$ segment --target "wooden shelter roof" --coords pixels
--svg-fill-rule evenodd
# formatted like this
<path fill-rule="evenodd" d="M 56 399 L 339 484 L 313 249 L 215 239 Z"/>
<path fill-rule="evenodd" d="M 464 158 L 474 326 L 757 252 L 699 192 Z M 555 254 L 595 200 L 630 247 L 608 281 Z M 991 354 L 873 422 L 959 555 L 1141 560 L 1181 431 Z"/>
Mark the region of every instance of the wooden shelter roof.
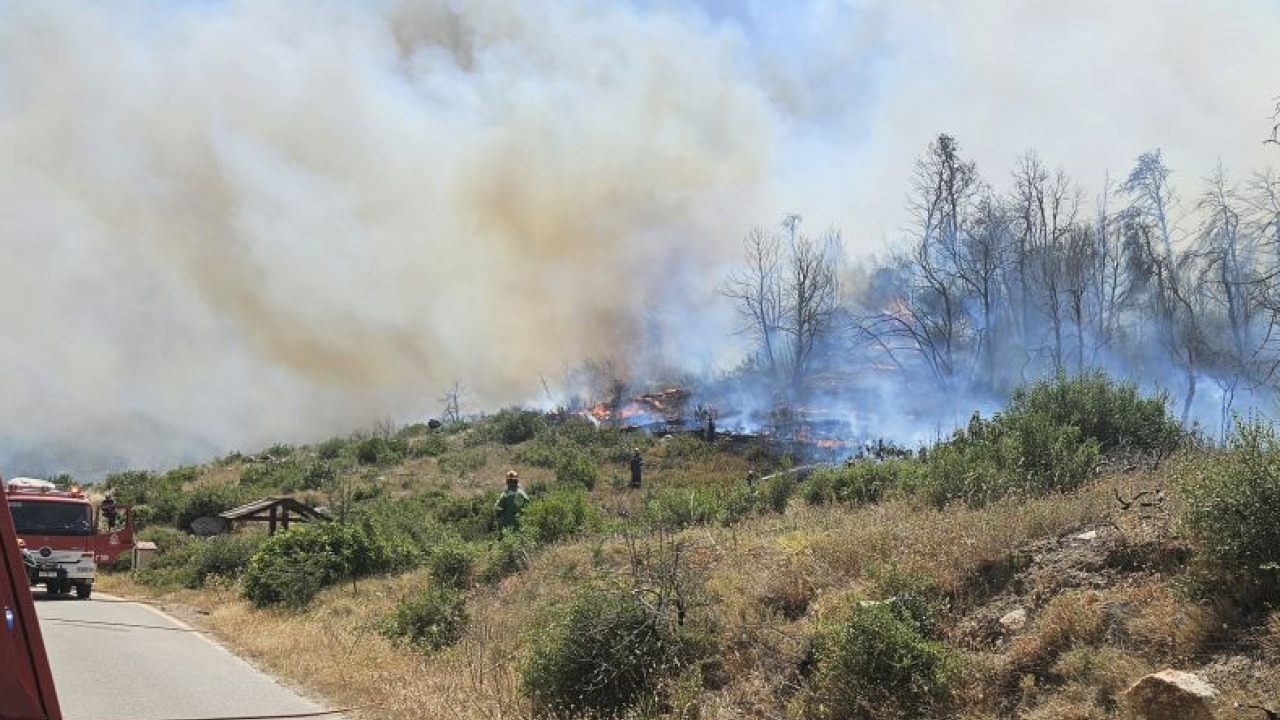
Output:
<path fill-rule="evenodd" d="M 327 520 L 328 517 L 314 509 L 290 497 L 268 497 L 219 513 L 219 517 L 233 521 L 271 521 L 276 519 L 282 511 L 295 514 L 302 518 Z"/>

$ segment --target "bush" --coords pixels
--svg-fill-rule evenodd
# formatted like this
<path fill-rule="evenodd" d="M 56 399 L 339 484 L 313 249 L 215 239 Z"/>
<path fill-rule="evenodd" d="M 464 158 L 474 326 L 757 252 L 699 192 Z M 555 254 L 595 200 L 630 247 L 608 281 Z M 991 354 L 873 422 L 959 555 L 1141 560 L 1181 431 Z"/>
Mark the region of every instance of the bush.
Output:
<path fill-rule="evenodd" d="M 555 474 L 558 481 L 567 485 L 577 485 L 589 490 L 595 487 L 598 476 L 598 467 L 592 458 L 586 453 L 567 447 L 562 449 L 555 465 Z"/>
<path fill-rule="evenodd" d="M 508 408 L 497 413 L 491 420 L 491 437 L 506 445 L 513 445 L 530 440 L 546 428 L 546 423 L 541 413 L 534 411 L 517 408 Z"/>
<path fill-rule="evenodd" d="M 705 487 L 677 489 L 660 491 L 647 498 L 643 510 L 644 517 L 650 522 L 658 526 L 673 529 L 678 529 L 700 524 L 714 523 L 722 518 L 723 508 L 719 495 L 714 489 Z"/>
<path fill-rule="evenodd" d="M 291 493 L 300 490 L 316 490 L 337 477 L 337 470 L 330 462 L 321 460 L 307 463 L 294 459 L 288 460 L 256 463 L 246 466 L 241 474 L 240 485 L 252 488 L 257 491 L 269 493 Z"/>
<path fill-rule="evenodd" d="M 449 498 L 442 501 L 436 509 L 435 514 L 438 522 L 448 526 L 465 540 L 472 541 L 484 539 L 491 536 L 496 529 L 496 515 L 494 506 L 497 495 L 477 494 L 467 498 Z"/>
<path fill-rule="evenodd" d="M 815 470 L 799 491 L 809 505 L 819 505 L 838 502 L 858 505 L 876 503 L 894 493 L 903 485 L 911 486 L 921 467 L 920 463 L 913 460 L 894 460 L 878 461 L 864 460 L 840 467 L 820 468 Z"/>
<path fill-rule="evenodd" d="M 616 717 L 656 695 L 659 681 L 670 674 L 682 660 L 681 638 L 677 626 L 652 610 L 629 592 L 610 592 L 592 589 L 582 593 L 569 604 L 550 628 L 541 628 L 534 637 L 530 652 L 521 668 L 521 691 L 532 700 L 536 714 L 558 717 L 580 716 Z"/>
<path fill-rule="evenodd" d="M 356 459 L 363 465 L 378 465 L 392 463 L 398 461 L 401 456 L 399 444 L 394 444 L 383 437 L 371 437 L 361 440 L 356 446 Z"/>
<path fill-rule="evenodd" d="M 174 519 L 174 525 L 181 529 L 189 529 L 192 522 L 201 516 L 215 516 L 224 511 L 241 505 L 251 500 L 251 493 L 236 485 L 206 485 L 195 489 L 184 497 Z"/>
<path fill-rule="evenodd" d="M 147 506 L 145 523 L 166 523 L 174 521 L 184 499 L 183 485 L 195 478 L 198 470 L 192 466 L 175 469 L 161 475 L 145 471 L 129 471 L 108 475 L 102 482 L 104 488 L 111 490 L 117 503 L 138 506 Z M 138 510 L 135 506 L 135 520 Z"/>
<path fill-rule="evenodd" d="M 764 507 L 778 514 L 784 513 L 795 490 L 796 483 L 795 478 L 788 474 L 780 474 L 772 477 L 762 483 L 760 498 Z"/>
<path fill-rule="evenodd" d="M 317 523 L 298 526 L 270 537 L 263 542 L 252 555 L 244 575 L 243 592 L 246 599 L 261 607 L 279 604 L 294 607 L 302 607 L 308 604 L 322 588 L 346 578 L 386 571 L 393 566 L 389 548 L 368 524 Z"/>
<path fill-rule="evenodd" d="M 409 446 L 409 454 L 413 457 L 438 457 L 447 451 L 448 447 L 447 441 L 444 435 L 437 433 L 432 433 L 413 440 Z"/>
<path fill-rule="evenodd" d="M 1075 376 L 1069 376 L 1063 373 L 1014 390 L 1006 414 L 1012 418 L 1024 415 L 1043 416 L 1056 425 L 1079 428 L 1081 439 L 1096 440 L 1102 453 L 1127 448 L 1164 455 L 1175 447 L 1182 435 L 1180 424 L 1168 413 L 1168 396 L 1162 393 L 1152 397 L 1141 397 L 1135 384 L 1115 381 L 1100 370 Z"/>
<path fill-rule="evenodd" d="M 958 500 L 974 506 L 980 506 L 1006 496 L 1018 494 L 1036 495 L 1070 490 L 1077 487 L 1089 476 L 1099 459 L 1099 444 L 1095 438 L 1082 438 L 1079 428 L 1057 424 L 1048 416 L 1036 413 L 997 414 L 989 421 L 975 414 L 967 427 L 956 431 L 951 440 L 936 445 L 928 454 L 921 477 L 909 484 L 928 503 L 939 506 Z"/>
<path fill-rule="evenodd" d="M 343 455 L 350 443 L 346 438 L 335 437 L 327 440 L 316 446 L 316 453 L 317 457 L 323 460 L 335 460 Z"/>
<path fill-rule="evenodd" d="M 211 576 L 235 578 L 243 572 L 261 539 L 255 535 L 224 535 L 203 539 L 166 528 L 152 528 L 139 534 L 139 539 L 147 539 L 158 544 L 159 552 L 148 566 L 138 571 L 137 579 L 144 584 L 163 589 L 182 587 L 196 589 L 203 587 Z"/>
<path fill-rule="evenodd" d="M 887 604 L 856 605 L 845 621 L 818 637 L 816 645 L 817 669 L 806 705 L 807 715 L 817 718 L 869 717 L 898 715 L 910 717 L 927 714 L 949 699 L 956 661 L 943 644 L 924 637 L 911 619 Z"/>
<path fill-rule="evenodd" d="M 570 488 L 556 491 L 539 497 L 528 505 L 521 516 L 521 526 L 524 533 L 537 543 L 548 544 L 579 535 L 582 531 L 599 522 L 599 515 L 588 502 L 586 494 L 582 489 Z"/>
<path fill-rule="evenodd" d="M 534 542 L 522 532 L 510 532 L 504 534 L 490 545 L 485 566 L 481 573 L 480 579 L 487 583 L 495 583 L 527 568 L 534 548 Z"/>
<path fill-rule="evenodd" d="M 551 469 L 555 468 L 561 457 L 562 449 L 562 443 L 558 443 L 553 436 L 546 434 L 530 441 L 521 446 L 515 453 L 515 460 L 520 464 Z"/>
<path fill-rule="evenodd" d="M 427 592 L 400 601 L 381 625 L 381 633 L 390 639 L 405 641 L 425 651 L 433 652 L 455 644 L 461 637 L 469 620 L 465 607 L 465 596 L 457 590 L 446 588 L 433 588 Z"/>
<path fill-rule="evenodd" d="M 433 581 L 445 587 L 454 588 L 464 588 L 470 585 L 474 566 L 474 557 L 470 548 L 458 539 L 444 541 L 432 548 L 428 557 L 428 563 Z"/>
<path fill-rule="evenodd" d="M 1194 474 L 1179 480 L 1179 488 L 1189 501 L 1183 524 L 1211 565 L 1258 579 L 1274 576 L 1273 564 L 1280 560 L 1280 440 L 1271 425 L 1257 419 L 1237 424 L 1224 451 L 1198 465 Z"/>

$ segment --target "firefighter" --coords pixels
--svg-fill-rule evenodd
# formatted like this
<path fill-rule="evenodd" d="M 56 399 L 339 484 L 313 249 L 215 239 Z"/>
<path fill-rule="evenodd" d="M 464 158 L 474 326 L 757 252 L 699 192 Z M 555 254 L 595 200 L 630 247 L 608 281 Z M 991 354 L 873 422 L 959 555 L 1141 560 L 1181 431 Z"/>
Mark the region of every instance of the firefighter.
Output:
<path fill-rule="evenodd" d="M 640 488 L 642 483 L 642 476 L 643 460 L 641 456 L 640 450 L 637 446 L 633 451 L 630 460 L 630 488 Z"/>
<path fill-rule="evenodd" d="M 117 517 L 117 508 L 112 493 L 108 491 L 103 500 L 100 509 L 106 525 L 107 530 L 113 529 L 116 523 Z"/>
<path fill-rule="evenodd" d="M 509 470 L 506 477 L 506 489 L 499 498 L 495 506 L 499 537 L 506 530 L 518 531 L 520 529 L 519 516 L 530 500 L 526 493 L 520 488 L 518 474 L 515 470 Z"/>

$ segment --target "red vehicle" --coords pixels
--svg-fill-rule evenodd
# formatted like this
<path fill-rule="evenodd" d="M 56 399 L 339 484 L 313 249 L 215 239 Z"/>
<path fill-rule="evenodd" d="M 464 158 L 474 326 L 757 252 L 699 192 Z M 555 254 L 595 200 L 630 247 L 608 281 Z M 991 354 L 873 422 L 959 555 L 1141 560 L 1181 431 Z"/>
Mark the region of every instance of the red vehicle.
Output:
<path fill-rule="evenodd" d="M 0 718 L 16 720 L 61 720 L 62 716 L 39 625 L 18 546 L 18 540 L 8 507 L 7 493 L 0 493 L 0 614 L 0 687 Z"/>
<path fill-rule="evenodd" d="M 91 501 L 78 489 L 60 490 L 51 482 L 26 478 L 13 478 L 5 484 L 5 495 L 23 554 L 29 580 L 32 585 L 44 584 L 49 594 L 63 594 L 74 590 L 80 599 L 90 598 L 98 564 L 110 564 L 122 552 L 134 547 L 130 508 L 114 507 L 113 516 L 123 514 L 122 526 L 99 531 L 99 519 Z"/>

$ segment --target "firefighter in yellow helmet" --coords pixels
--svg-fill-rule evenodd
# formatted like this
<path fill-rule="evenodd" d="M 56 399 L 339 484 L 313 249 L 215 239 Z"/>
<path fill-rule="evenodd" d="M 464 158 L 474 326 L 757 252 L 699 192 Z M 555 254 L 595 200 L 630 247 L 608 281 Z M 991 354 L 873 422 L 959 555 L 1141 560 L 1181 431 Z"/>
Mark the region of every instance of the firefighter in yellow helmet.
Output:
<path fill-rule="evenodd" d="M 499 536 L 506 530 L 516 531 L 520 530 L 519 516 L 530 500 L 526 493 L 520 488 L 518 473 L 514 470 L 509 470 L 506 477 L 506 489 L 499 498 L 495 506 Z"/>

